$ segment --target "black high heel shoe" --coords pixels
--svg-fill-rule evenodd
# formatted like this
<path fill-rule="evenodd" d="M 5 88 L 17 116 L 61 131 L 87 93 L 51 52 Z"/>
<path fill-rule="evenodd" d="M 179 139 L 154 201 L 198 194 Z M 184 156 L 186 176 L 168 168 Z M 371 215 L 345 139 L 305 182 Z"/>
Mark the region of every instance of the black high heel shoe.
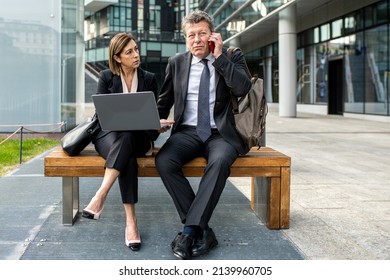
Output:
<path fill-rule="evenodd" d="M 83 209 L 82 213 L 82 217 L 84 217 L 90 219 L 98 220 L 100 217 L 104 207 L 104 205 L 101 210 L 99 212 L 95 212 L 90 210 Z"/>
<path fill-rule="evenodd" d="M 139 251 L 141 247 L 141 239 L 132 240 L 128 240 L 127 237 L 127 227 L 125 230 L 125 242 L 126 246 L 132 250 L 133 251 Z M 139 236 L 139 233 L 138 234 Z"/>

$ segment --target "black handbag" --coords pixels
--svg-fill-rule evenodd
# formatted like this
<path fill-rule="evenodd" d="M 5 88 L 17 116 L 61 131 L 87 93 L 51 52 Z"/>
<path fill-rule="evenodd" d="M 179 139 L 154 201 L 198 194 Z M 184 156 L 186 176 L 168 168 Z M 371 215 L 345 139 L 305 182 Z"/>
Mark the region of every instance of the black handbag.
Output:
<path fill-rule="evenodd" d="M 69 156 L 73 156 L 77 155 L 94 139 L 101 129 L 98 118 L 96 112 L 91 119 L 81 123 L 77 126 L 64 135 L 61 140 L 61 145 L 63 149 Z"/>

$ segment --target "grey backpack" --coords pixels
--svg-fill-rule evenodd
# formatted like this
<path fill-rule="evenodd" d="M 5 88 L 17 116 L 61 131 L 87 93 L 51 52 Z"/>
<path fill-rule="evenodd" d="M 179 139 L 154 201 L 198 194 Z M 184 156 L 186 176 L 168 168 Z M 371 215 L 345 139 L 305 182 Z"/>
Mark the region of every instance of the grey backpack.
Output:
<path fill-rule="evenodd" d="M 249 148 L 257 146 L 259 150 L 264 143 L 262 143 L 262 138 L 265 132 L 266 122 L 266 118 L 268 111 L 268 107 L 263 88 L 263 79 L 251 75 L 251 74 L 246 64 L 246 71 L 252 82 L 252 87 L 246 96 L 238 99 L 235 96 L 231 95 L 235 122 L 237 131 Z M 233 52 L 239 48 L 228 48 L 228 58 L 231 59 L 232 52 Z"/>

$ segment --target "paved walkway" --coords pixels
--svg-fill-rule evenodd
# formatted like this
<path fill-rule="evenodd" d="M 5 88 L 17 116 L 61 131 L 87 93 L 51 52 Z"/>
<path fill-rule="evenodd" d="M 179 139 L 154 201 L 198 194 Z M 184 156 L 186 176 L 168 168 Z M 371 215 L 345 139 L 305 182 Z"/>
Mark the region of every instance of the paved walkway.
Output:
<path fill-rule="evenodd" d="M 230 179 L 210 223 L 216 233 L 220 244 L 213 251 L 199 259 L 222 260 L 244 259 L 256 260 L 390 260 L 390 123 L 351 119 L 339 116 L 325 116 L 298 114 L 298 118 L 280 118 L 276 110 L 271 108 L 267 121 L 267 145 L 292 157 L 291 213 L 290 229 L 277 231 L 268 229 L 249 208 L 249 178 L 234 178 Z M 93 221 L 80 217 L 73 226 L 62 226 L 61 221 L 61 179 L 43 177 L 43 160 L 45 153 L 23 165 L 0 180 L 0 260 L 72 260 L 83 259 L 98 260 L 102 259 L 113 260 L 139 259 L 174 260 L 169 245 L 181 226 L 171 200 L 159 178 L 140 178 L 140 200 L 137 206 L 137 214 L 143 245 L 141 251 L 134 253 L 124 246 L 124 225 L 125 217 L 118 189 L 115 185 L 108 197 L 101 220 Z M 84 208 L 100 184 L 101 178 L 81 178 L 80 183 L 80 207 Z M 199 178 L 192 178 L 195 187 Z"/>

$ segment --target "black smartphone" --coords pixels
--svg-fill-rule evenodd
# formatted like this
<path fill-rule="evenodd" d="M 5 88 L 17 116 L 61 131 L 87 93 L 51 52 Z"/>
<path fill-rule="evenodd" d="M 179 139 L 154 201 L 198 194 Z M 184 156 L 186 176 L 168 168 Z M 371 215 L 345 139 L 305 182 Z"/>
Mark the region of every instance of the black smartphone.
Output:
<path fill-rule="evenodd" d="M 209 48 L 212 53 L 214 52 L 215 47 L 215 43 L 213 41 L 209 41 Z"/>

